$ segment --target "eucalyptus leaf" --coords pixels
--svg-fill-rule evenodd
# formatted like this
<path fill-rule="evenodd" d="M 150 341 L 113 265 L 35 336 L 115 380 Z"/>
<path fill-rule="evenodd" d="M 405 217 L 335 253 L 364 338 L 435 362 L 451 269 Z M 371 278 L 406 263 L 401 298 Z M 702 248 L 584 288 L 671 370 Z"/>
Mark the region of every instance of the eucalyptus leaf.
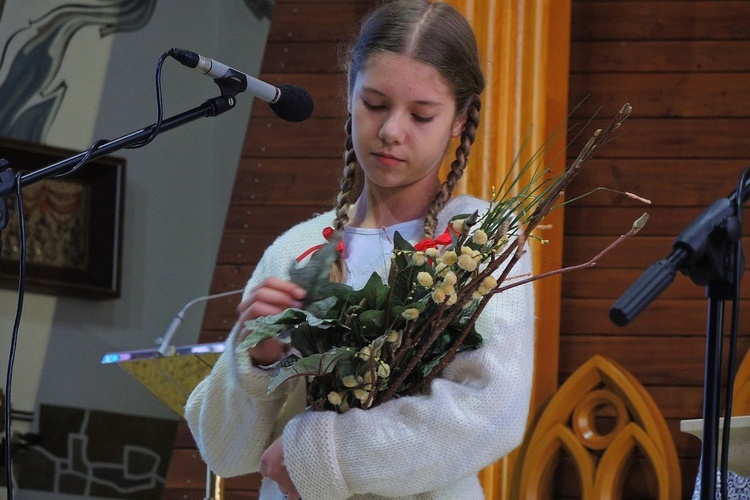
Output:
<path fill-rule="evenodd" d="M 364 302 L 363 307 L 370 309 L 381 309 L 385 307 L 388 296 L 388 286 L 383 283 L 381 278 L 377 273 L 373 272 L 364 287 L 351 293 L 351 303 L 358 304 Z"/>
<path fill-rule="evenodd" d="M 324 353 L 316 354 L 299 359 L 291 366 L 283 366 L 278 368 L 274 373 L 269 383 L 268 390 L 269 394 L 286 381 L 292 378 L 302 376 L 319 376 L 332 372 L 338 363 L 348 359 L 355 355 L 357 351 L 349 348 L 342 348 L 338 347 Z"/>
<path fill-rule="evenodd" d="M 279 338 L 281 333 L 286 329 L 290 327 L 286 325 L 274 324 L 269 324 L 267 325 L 263 325 L 251 330 L 247 337 L 243 341 L 240 345 L 241 348 L 248 349 L 255 347 L 261 342 L 270 338 Z"/>
<path fill-rule="evenodd" d="M 245 322 L 245 327 L 250 333 L 241 344 L 241 348 L 252 348 L 262 341 L 271 338 L 275 338 L 286 343 L 290 343 L 289 332 L 293 331 L 294 327 L 305 323 L 318 328 L 328 328 L 337 322 L 327 319 L 321 319 L 307 311 L 299 309 L 289 308 L 278 314 L 256 318 Z"/>
<path fill-rule="evenodd" d="M 316 302 L 327 297 L 331 296 L 331 289 L 336 285 L 330 279 L 330 272 L 332 264 L 336 261 L 338 254 L 337 247 L 340 241 L 339 235 L 334 235 L 324 245 L 314 252 L 309 261 L 305 266 L 300 267 L 293 265 L 290 270 L 290 280 L 306 290 L 307 294 L 302 303 L 306 306 Z"/>
<path fill-rule="evenodd" d="M 332 310 L 336 305 L 339 299 L 335 296 L 332 295 L 311 303 L 307 306 L 306 311 L 312 315 L 321 318 L 332 319 Z"/>

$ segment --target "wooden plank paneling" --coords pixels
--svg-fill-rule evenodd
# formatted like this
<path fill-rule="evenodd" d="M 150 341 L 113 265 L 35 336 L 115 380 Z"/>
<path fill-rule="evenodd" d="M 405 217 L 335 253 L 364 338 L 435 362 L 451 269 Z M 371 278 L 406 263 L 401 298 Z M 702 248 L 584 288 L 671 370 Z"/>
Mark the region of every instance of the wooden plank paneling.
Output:
<path fill-rule="evenodd" d="M 563 286 L 566 290 L 565 296 L 571 298 L 617 298 L 645 272 L 646 268 L 637 268 L 627 269 L 606 267 L 602 265 L 588 269 L 572 272 L 563 277 Z M 677 279 L 661 294 L 661 298 L 676 300 L 705 300 L 705 284 L 698 286 L 678 272 Z M 741 286 L 741 293 L 746 297 L 750 297 L 750 282 L 744 280 Z"/>
<path fill-rule="evenodd" d="M 750 72 L 746 74 L 740 73 L 729 79 L 725 73 L 654 73 L 645 78 L 639 73 L 622 73 L 600 74 L 590 73 L 570 75 L 570 87 L 579 91 L 570 94 L 571 102 L 583 102 L 574 115 L 587 118 L 595 115 L 602 103 L 614 103 L 623 98 L 633 106 L 633 118 L 667 118 L 674 117 L 697 118 L 709 118 L 719 116 L 726 118 L 745 117 L 750 115 Z"/>
<path fill-rule="evenodd" d="M 333 206 L 333 195 L 331 187 L 336 185 L 343 169 L 342 157 L 326 159 L 279 159 L 243 158 L 240 162 L 239 170 L 235 180 L 235 188 L 232 200 L 232 204 L 259 204 L 268 205 L 291 204 L 307 206 L 318 205 Z M 283 199 L 275 195 L 281 192 L 287 194 Z"/>
<path fill-rule="evenodd" d="M 691 73 L 695 74 L 707 72 L 750 72 L 750 60 L 747 56 L 750 51 L 750 41 L 742 40 L 704 40 L 678 41 L 614 41 L 614 42 L 600 41 L 580 41 L 571 43 L 571 74 L 598 73 L 607 75 L 637 73 Z"/>
<path fill-rule="evenodd" d="M 167 489 L 181 489 L 185 490 L 204 489 L 206 482 L 206 467 L 199 454 L 196 449 L 176 449 L 171 457 L 176 466 L 170 468 L 166 481 L 166 485 Z M 228 478 L 224 481 L 226 490 L 245 490 L 257 492 L 260 486 L 260 474 L 250 474 L 250 475 Z"/>
<path fill-rule="evenodd" d="M 634 117 L 627 120 L 621 132 L 610 142 L 596 154 L 597 158 L 638 159 L 698 158 L 705 159 L 735 159 L 746 162 L 750 155 L 747 121 L 739 118 L 735 119 L 719 118 L 645 119 L 637 118 L 637 108 L 634 107 Z M 583 142 L 589 138 L 595 129 L 606 127 L 611 122 L 610 118 L 593 119 L 588 125 L 584 120 L 570 119 L 571 127 L 585 126 L 589 133 L 585 133 L 571 144 L 570 152 L 577 153 L 581 148 Z M 624 102 L 632 101 L 637 103 L 638 99 L 631 94 L 624 97 Z"/>
<path fill-rule="evenodd" d="M 269 43 L 266 49 L 262 67 L 262 72 L 267 75 L 286 73 L 303 74 L 310 77 L 317 74 L 330 75 L 332 70 L 341 67 L 343 72 L 342 55 L 346 47 L 345 43 L 337 41 L 327 42 L 320 42 L 314 41 L 302 42 L 295 40 L 288 41 L 273 41 Z"/>
<path fill-rule="evenodd" d="M 608 315 L 613 304 L 653 263 L 670 255 L 675 238 L 712 203 L 733 193 L 742 171 L 750 165 L 750 57 L 750 4 L 742 1 L 625 1 L 573 0 L 570 82 L 571 126 L 569 156 L 575 154 L 593 129 L 604 126 L 625 101 L 633 105 L 633 113 L 613 140 L 597 153 L 566 192 L 569 200 L 599 188 L 632 192 L 651 200 L 651 206 L 612 192 L 597 191 L 565 207 L 564 264 L 582 263 L 627 229 L 642 212 L 649 212 L 650 220 L 642 231 L 600 260 L 595 268 L 563 276 L 560 359 L 561 381 L 596 353 L 614 360 L 630 371 L 651 394 L 666 419 L 680 459 L 684 498 L 691 498 L 700 454 L 700 441 L 679 431 L 680 420 L 698 418 L 702 416 L 707 310 L 706 290 L 679 272 L 672 284 L 625 328 L 614 325 Z M 556 489 L 576 497 L 576 485 L 561 474 L 556 481 Z M 740 323 L 739 349 L 743 355 L 750 347 L 750 328 Z M 742 282 L 741 318 L 750 312 L 747 280 Z M 627 483 L 625 496 L 635 498 L 644 493 L 637 484 Z M 594 120 L 575 138 L 594 115 Z"/>
<path fill-rule="evenodd" d="M 626 162 L 619 158 L 595 158 L 584 166 L 580 173 L 567 191 L 569 199 L 574 199 L 600 188 L 616 191 L 628 191 L 650 200 L 653 205 L 647 205 L 635 200 L 604 191 L 594 193 L 572 203 L 568 208 L 575 208 L 583 206 L 632 206 L 650 213 L 654 207 L 663 207 L 673 200 L 680 200 L 680 207 L 696 207 L 689 210 L 696 215 L 720 197 L 726 197 L 735 191 L 743 170 L 750 166 L 750 159 L 722 159 L 712 158 L 698 159 L 692 158 L 664 159 L 656 158 L 630 159 Z M 659 215 L 655 212 L 649 224 L 658 223 Z M 626 121 L 624 134 L 627 134 L 630 123 Z"/>
<path fill-rule="evenodd" d="M 705 339 L 697 336 L 681 337 L 653 337 L 646 339 L 628 336 L 586 336 L 579 335 L 561 337 L 560 352 L 560 374 L 563 379 L 593 356 L 606 351 L 608 358 L 617 362 L 631 373 L 646 386 L 653 384 L 674 386 L 676 391 L 682 386 L 701 387 L 704 382 L 704 363 Z M 739 341 L 740 352 L 746 352 L 750 346 L 750 339 L 746 336 Z M 725 345 L 724 354 L 726 363 L 727 349 Z"/>
<path fill-rule="evenodd" d="M 729 1 L 707 1 L 676 1 L 672 2 L 656 1 L 577 1 L 573 2 L 571 34 L 572 40 L 680 40 L 684 41 L 699 40 L 750 40 L 750 25 L 748 21 L 747 2 L 743 0 Z"/>
<path fill-rule="evenodd" d="M 298 42 L 313 42 L 350 41 L 356 33 L 359 21 L 363 16 L 373 5 L 373 1 L 352 1 L 330 2 L 305 0 L 280 4 L 275 11 L 269 34 L 269 42 L 283 42 L 291 40 Z"/>
<path fill-rule="evenodd" d="M 340 158 L 343 153 L 345 136 L 342 118 L 312 118 L 302 123 L 290 123 L 278 118 L 269 117 L 250 121 L 246 140 L 243 147 L 242 156 L 253 158 Z"/>
<path fill-rule="evenodd" d="M 643 206 L 618 206 L 614 204 L 604 210 L 605 205 L 593 205 L 587 206 L 572 204 L 565 208 L 565 235 L 582 236 L 620 235 L 631 226 L 633 222 L 646 211 L 651 215 L 645 227 L 637 234 L 641 236 L 661 236 L 674 238 L 700 214 L 704 211 L 707 205 L 699 207 L 691 206 L 649 206 L 645 211 Z M 709 193 L 708 197 L 714 200 L 727 195 L 726 191 L 719 193 Z"/>
<path fill-rule="evenodd" d="M 635 236 L 617 246 L 598 261 L 598 267 L 604 267 L 608 269 L 627 268 L 635 267 L 644 269 L 655 262 L 664 258 L 671 252 L 676 238 L 668 237 L 641 237 Z M 570 236 L 565 238 L 566 250 L 565 266 L 580 264 L 589 260 L 613 241 L 613 237 L 599 237 L 595 236 L 581 237 Z M 745 239 L 743 245 L 746 256 L 750 250 L 750 242 Z"/>

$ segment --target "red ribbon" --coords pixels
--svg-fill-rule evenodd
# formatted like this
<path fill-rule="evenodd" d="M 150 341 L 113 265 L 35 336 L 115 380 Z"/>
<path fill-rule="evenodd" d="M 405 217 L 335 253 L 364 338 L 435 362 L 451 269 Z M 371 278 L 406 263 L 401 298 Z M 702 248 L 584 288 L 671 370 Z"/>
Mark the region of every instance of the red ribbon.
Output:
<path fill-rule="evenodd" d="M 312 247 L 307 250 L 300 255 L 296 260 L 300 262 L 308 256 L 323 247 L 326 244 L 320 244 Z M 335 234 L 335 230 L 331 227 L 324 228 L 322 233 L 324 238 L 328 241 Z M 340 240 L 336 248 L 337 252 L 343 252 L 344 248 L 344 242 Z"/>
<path fill-rule="evenodd" d="M 446 230 L 446 231 L 435 239 L 427 238 L 424 239 L 415 245 L 414 248 L 417 251 L 424 251 L 431 248 L 435 248 L 439 245 L 446 245 L 452 242 L 452 237 L 451 232 L 455 232 L 451 223 Z"/>

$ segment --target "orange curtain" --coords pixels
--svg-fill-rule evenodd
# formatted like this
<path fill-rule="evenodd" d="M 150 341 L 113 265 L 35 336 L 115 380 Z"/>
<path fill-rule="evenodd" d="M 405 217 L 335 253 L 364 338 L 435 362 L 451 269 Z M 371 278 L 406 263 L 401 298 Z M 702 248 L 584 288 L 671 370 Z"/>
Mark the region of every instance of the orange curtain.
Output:
<path fill-rule="evenodd" d="M 447 0 L 467 17 L 474 27 L 487 81 L 478 136 L 460 190 L 486 199 L 491 196 L 493 186 L 498 186 L 511 168 L 523 166 L 532 155 L 544 147 L 548 148 L 541 162 L 559 173 L 565 169 L 565 136 L 567 111 L 571 0 Z M 535 376 L 531 415 L 556 391 L 557 385 L 561 279 L 557 276 L 536 282 L 536 302 L 537 312 Z M 562 262 L 563 209 L 556 209 L 544 222 L 553 226 L 543 232 L 548 244 L 533 243 L 535 274 L 561 268 Z M 508 491 L 514 463 L 514 453 L 481 472 L 486 499 L 509 499 Z"/>

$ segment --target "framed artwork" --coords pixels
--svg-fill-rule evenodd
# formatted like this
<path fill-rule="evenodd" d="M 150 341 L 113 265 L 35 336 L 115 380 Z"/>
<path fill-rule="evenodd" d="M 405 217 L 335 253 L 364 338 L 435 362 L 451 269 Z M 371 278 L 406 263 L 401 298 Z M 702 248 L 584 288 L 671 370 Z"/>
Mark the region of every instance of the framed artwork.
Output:
<path fill-rule="evenodd" d="M 125 159 L 106 156 L 90 161 L 72 175 L 59 178 L 50 178 L 25 185 L 22 190 L 26 238 L 26 291 L 58 295 L 74 295 L 99 299 L 120 297 L 122 225 L 124 201 Z M 76 155 L 81 152 L 15 140 L 0 138 L 0 159 L 5 159 L 14 172 L 35 171 Z M 19 284 L 19 257 L 20 229 L 15 192 L 5 198 L 9 223 L 0 232 L 0 287 L 17 289 Z"/>

